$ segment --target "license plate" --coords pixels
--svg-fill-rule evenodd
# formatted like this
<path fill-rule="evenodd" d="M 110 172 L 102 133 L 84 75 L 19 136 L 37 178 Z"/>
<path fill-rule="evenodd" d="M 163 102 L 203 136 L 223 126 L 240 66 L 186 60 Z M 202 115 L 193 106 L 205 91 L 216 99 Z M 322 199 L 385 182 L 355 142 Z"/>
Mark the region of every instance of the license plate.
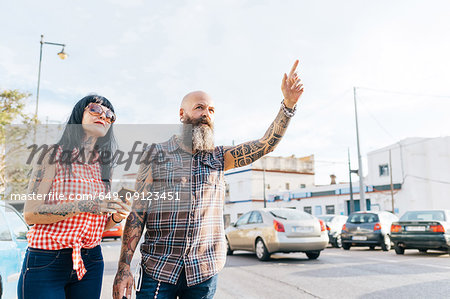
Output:
<path fill-rule="evenodd" d="M 292 228 L 292 232 L 297 232 L 306 233 L 311 232 L 313 231 L 313 227 L 307 226 L 295 226 L 293 227 Z"/>
<path fill-rule="evenodd" d="M 367 240 L 367 236 L 352 236 L 352 240 L 361 241 L 365 241 Z"/>
<path fill-rule="evenodd" d="M 426 229 L 426 227 L 424 226 L 406 226 L 406 231 L 425 231 Z"/>

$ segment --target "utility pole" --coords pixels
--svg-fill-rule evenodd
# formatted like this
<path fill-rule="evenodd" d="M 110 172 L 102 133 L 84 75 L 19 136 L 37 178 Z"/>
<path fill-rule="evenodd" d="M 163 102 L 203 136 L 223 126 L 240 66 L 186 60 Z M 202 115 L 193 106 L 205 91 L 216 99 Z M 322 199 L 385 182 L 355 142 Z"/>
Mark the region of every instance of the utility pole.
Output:
<path fill-rule="evenodd" d="M 266 208 L 266 191 L 265 174 L 266 162 L 264 156 L 261 161 L 263 165 L 263 194 L 264 204 L 264 208 Z"/>
<path fill-rule="evenodd" d="M 356 133 L 357 141 L 358 161 L 358 165 L 359 183 L 360 203 L 360 207 L 361 211 L 366 211 L 365 191 L 364 187 L 365 188 L 363 179 L 363 175 L 362 160 L 360 148 L 359 132 L 358 119 L 357 110 L 356 91 L 356 87 L 353 88 L 354 94 L 354 107 L 355 111 Z"/>
<path fill-rule="evenodd" d="M 263 172 L 263 184 L 264 188 L 263 192 L 264 196 L 264 207 L 265 209 L 267 204 L 266 195 L 266 168 L 264 165 Z"/>
<path fill-rule="evenodd" d="M 395 214 L 394 196 L 393 187 L 392 167 L 391 153 L 391 149 L 389 149 L 389 165 L 390 183 L 391 197 L 392 209 L 392 213 Z"/>
<path fill-rule="evenodd" d="M 351 170 L 350 153 L 348 148 L 348 161 L 349 175 L 350 193 L 350 214 L 354 212 L 355 212 L 354 203 L 353 192 L 352 183 L 352 179 L 351 175 L 353 171 Z"/>

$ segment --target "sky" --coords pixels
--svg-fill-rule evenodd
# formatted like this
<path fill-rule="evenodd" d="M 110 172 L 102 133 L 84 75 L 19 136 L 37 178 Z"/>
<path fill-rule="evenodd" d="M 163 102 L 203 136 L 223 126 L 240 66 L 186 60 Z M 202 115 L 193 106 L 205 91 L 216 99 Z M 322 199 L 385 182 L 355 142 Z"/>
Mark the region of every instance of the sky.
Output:
<path fill-rule="evenodd" d="M 341 1 L 216 0 L 172 1 L 117 0 L 101 1 L 25 1 L 1 1 L 2 17 L 0 21 L 0 89 L 16 89 L 33 94 L 27 101 L 27 111 L 34 114 L 39 57 L 40 35 L 44 34 L 44 41 L 66 44 L 67 59 L 63 61 L 56 55 L 62 48 L 44 44 L 42 66 L 39 117 L 43 122 L 57 123 L 66 121 L 74 104 L 85 95 L 95 93 L 105 96 L 115 105 L 119 124 L 177 124 L 180 101 L 185 94 L 194 90 L 204 90 L 214 98 L 216 107 L 216 144 L 232 145 L 262 137 L 277 113 L 282 99 L 280 87 L 283 73 L 288 72 L 295 59 L 300 59 L 299 73 L 306 87 L 297 111 L 283 140 L 271 156 L 297 156 L 316 155 L 316 184 L 328 184 L 331 172 L 337 175 L 337 181 L 348 181 L 346 150 L 350 150 L 353 168 L 357 168 L 357 157 L 354 106 L 354 86 L 358 106 L 361 152 L 363 158 L 369 152 L 410 137 L 437 137 L 450 135 L 450 85 L 450 22 L 448 1 L 371 1 L 367 0 Z M 367 167 L 363 163 L 363 171 L 367 175 Z"/>

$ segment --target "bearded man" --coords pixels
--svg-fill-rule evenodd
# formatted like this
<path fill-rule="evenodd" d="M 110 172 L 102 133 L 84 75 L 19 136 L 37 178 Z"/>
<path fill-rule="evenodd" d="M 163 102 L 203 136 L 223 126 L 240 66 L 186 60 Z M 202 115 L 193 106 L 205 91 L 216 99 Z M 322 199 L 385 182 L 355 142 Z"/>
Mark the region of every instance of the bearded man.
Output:
<path fill-rule="evenodd" d="M 141 247 L 142 258 L 139 268 L 141 272 L 136 287 L 136 298 L 213 298 L 216 289 L 218 272 L 224 267 L 227 249 L 223 221 L 223 209 L 225 189 L 224 171 L 249 164 L 273 151 L 283 136 L 291 119 L 295 112 L 295 107 L 303 91 L 303 85 L 296 72 L 298 64 L 297 59 L 288 75 L 284 74 L 281 87 L 284 98 L 277 116 L 262 138 L 231 147 L 215 146 L 213 128 L 215 112 L 213 101 L 209 95 L 201 91 L 191 92 L 183 98 L 179 112 L 180 119 L 184 128 L 182 134 L 156 146 L 156 154 L 152 152 L 148 160 L 153 163 L 142 164 L 137 175 L 136 188 L 138 193 L 147 192 L 177 194 L 179 201 L 152 201 L 136 200 L 125 225 L 117 274 L 114 281 L 113 294 L 114 299 L 130 298 L 133 282 L 130 266 L 134 252 L 145 227 L 146 231 L 144 241 Z"/>

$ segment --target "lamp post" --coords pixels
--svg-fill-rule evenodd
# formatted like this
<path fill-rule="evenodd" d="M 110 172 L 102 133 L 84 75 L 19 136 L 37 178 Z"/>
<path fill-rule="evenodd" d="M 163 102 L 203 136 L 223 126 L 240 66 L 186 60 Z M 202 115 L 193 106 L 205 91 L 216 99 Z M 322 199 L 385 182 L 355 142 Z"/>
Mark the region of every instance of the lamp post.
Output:
<path fill-rule="evenodd" d="M 36 98 L 35 119 L 37 122 L 38 112 L 39 97 L 40 85 L 41 68 L 42 62 L 42 55 L 43 45 L 50 45 L 61 46 L 62 50 L 58 53 L 57 54 L 62 60 L 66 59 L 68 57 L 67 53 L 64 52 L 65 44 L 49 42 L 44 42 L 44 35 L 41 35 L 40 46 L 40 52 L 39 65 L 38 78 L 37 89 Z"/>

